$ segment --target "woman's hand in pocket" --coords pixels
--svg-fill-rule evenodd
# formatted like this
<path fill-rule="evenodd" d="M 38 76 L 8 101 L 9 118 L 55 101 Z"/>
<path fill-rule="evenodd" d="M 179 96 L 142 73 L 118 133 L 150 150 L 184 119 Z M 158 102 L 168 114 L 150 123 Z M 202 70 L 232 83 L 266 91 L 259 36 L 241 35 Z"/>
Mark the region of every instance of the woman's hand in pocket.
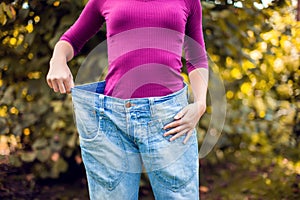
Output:
<path fill-rule="evenodd" d="M 192 134 L 194 129 L 196 126 L 199 120 L 204 113 L 206 109 L 206 102 L 198 101 L 184 107 L 180 112 L 176 114 L 174 118 L 175 120 L 164 127 L 164 129 L 171 129 L 164 134 L 164 136 L 173 135 L 175 135 L 169 139 L 172 141 L 185 134 L 186 134 L 186 136 L 184 140 L 184 145 L 188 140 Z"/>

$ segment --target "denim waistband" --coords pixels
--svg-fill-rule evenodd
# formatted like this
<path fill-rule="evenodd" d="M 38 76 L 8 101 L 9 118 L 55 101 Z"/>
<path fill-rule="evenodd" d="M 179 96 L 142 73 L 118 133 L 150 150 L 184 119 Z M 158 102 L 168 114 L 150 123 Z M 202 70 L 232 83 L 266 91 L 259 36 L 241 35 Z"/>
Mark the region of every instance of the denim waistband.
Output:
<path fill-rule="evenodd" d="M 139 109 L 144 109 L 142 108 L 148 109 L 151 107 L 155 107 L 155 105 L 167 104 L 172 103 L 177 103 L 182 102 L 187 100 L 188 94 L 187 84 L 184 81 L 184 87 L 181 89 L 175 92 L 165 96 L 151 97 L 139 98 L 123 99 L 105 95 L 103 95 L 106 83 L 105 80 L 98 82 L 94 82 L 86 84 L 78 85 L 72 88 L 71 91 L 73 101 L 82 103 L 87 104 L 96 108 L 100 108 L 100 110 L 107 108 L 113 109 L 117 111 L 122 112 L 129 108 L 129 107 L 134 108 L 137 104 Z M 142 106 L 145 105 L 145 107 Z"/>

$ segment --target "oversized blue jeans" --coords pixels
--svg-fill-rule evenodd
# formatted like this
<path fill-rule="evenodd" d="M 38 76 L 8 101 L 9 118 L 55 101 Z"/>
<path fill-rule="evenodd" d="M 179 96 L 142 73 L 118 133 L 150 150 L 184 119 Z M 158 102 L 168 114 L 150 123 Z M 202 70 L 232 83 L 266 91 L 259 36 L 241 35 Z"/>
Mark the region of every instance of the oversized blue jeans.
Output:
<path fill-rule="evenodd" d="M 185 145 L 183 142 L 185 135 L 171 142 L 169 140 L 171 136 L 162 136 L 167 130 L 162 129 L 164 126 L 174 120 L 174 116 L 184 107 L 188 105 L 187 90 L 187 85 L 182 89 L 169 95 L 158 97 L 122 99 L 104 95 L 105 81 L 101 81 L 82 85 L 75 86 L 71 91 L 77 128 L 79 133 L 80 144 L 83 162 L 85 167 L 88 183 L 89 195 L 91 200 L 137 200 L 138 196 L 140 177 L 144 169 L 147 174 L 156 200 L 195 200 L 199 199 L 199 174 L 198 147 L 196 129 L 194 129 L 193 134 Z"/>

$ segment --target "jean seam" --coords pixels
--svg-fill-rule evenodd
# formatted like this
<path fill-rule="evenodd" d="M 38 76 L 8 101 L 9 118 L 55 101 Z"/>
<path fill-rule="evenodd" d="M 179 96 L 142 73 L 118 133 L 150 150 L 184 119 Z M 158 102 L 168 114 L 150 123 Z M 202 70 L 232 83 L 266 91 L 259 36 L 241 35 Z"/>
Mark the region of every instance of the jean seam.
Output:
<path fill-rule="evenodd" d="M 159 174 L 159 172 L 155 170 L 156 171 L 153 171 L 154 176 L 159 183 L 163 186 L 169 189 L 169 190 L 176 191 L 177 191 L 183 188 L 183 187 L 191 182 L 195 174 L 197 174 L 193 169 L 193 171 L 192 175 L 188 178 L 189 179 L 183 182 L 183 183 L 178 186 L 174 186 L 171 184 L 168 183 L 170 182 L 163 180 L 165 179 L 160 178 L 158 174 Z M 160 169 L 160 170 L 168 167 L 170 165 L 165 166 L 165 167 Z M 179 156 L 178 160 L 180 158 Z"/>
<path fill-rule="evenodd" d="M 183 183 L 178 186 L 172 186 L 171 183 L 170 183 L 163 178 L 162 179 L 159 175 L 159 170 L 165 169 L 166 168 L 173 164 L 174 163 L 171 163 L 161 168 L 154 170 L 153 169 L 153 174 L 156 179 L 160 184 L 169 189 L 173 191 L 177 191 L 183 188 L 183 187 L 191 182 L 193 178 L 194 174 L 192 172 L 191 177 L 187 178 L 189 179 L 183 182 L 185 183 Z M 175 160 L 173 161 L 175 162 L 183 156 L 188 156 L 184 154 L 188 151 L 191 147 L 197 143 L 195 142 L 191 142 L 193 143 L 187 144 L 184 145 L 189 145 L 181 156 L 180 156 Z M 192 169 L 193 171 L 194 172 L 195 172 L 194 169 Z M 152 163 L 152 161 L 150 162 Z M 152 166 L 152 164 L 150 165 Z"/>
<path fill-rule="evenodd" d="M 123 160 L 122 158 L 122 168 L 124 165 L 124 169 L 120 170 L 115 170 L 118 171 L 120 174 L 118 180 L 113 187 L 109 187 L 108 190 L 112 191 L 113 190 L 116 188 L 125 176 L 126 172 L 128 169 L 128 157 L 126 153 L 125 153 L 124 158 Z M 123 140 L 119 134 L 118 140 L 119 139 L 121 142 L 122 148 L 124 152 L 126 152 L 125 146 Z"/>

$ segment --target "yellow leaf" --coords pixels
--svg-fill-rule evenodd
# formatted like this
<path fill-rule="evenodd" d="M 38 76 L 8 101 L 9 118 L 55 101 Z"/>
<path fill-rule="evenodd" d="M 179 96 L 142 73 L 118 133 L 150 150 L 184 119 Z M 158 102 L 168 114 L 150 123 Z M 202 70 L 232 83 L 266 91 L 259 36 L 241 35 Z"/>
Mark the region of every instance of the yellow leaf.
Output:
<path fill-rule="evenodd" d="M 266 184 L 269 185 L 270 185 L 272 181 L 270 180 L 272 179 L 267 178 L 265 181 Z"/>
<path fill-rule="evenodd" d="M 10 110 L 10 113 L 13 114 L 18 115 L 19 112 L 17 108 L 16 107 L 12 107 Z"/>
<path fill-rule="evenodd" d="M 0 108 L 0 117 L 6 117 L 7 115 L 7 106 L 2 106 L 4 107 Z"/>
<path fill-rule="evenodd" d="M 232 69 L 230 73 L 233 78 L 237 79 L 241 79 L 243 76 L 241 72 L 238 68 L 233 68 L 235 69 Z"/>
<path fill-rule="evenodd" d="M 12 46 L 16 45 L 17 41 L 17 39 L 15 38 L 10 38 L 9 42 Z"/>
<path fill-rule="evenodd" d="M 29 34 L 30 33 L 33 32 L 33 28 L 34 30 L 33 25 L 32 23 L 29 23 L 25 28 Z"/>
<path fill-rule="evenodd" d="M 252 90 L 251 83 L 250 82 L 246 82 L 242 84 L 241 87 L 241 92 L 247 95 L 251 94 Z"/>
<path fill-rule="evenodd" d="M 40 21 L 40 17 L 39 16 L 35 16 L 34 19 L 35 23 L 38 23 Z"/>
<path fill-rule="evenodd" d="M 274 62 L 274 70 L 277 74 L 278 73 L 282 72 L 285 67 L 283 60 L 280 58 L 276 58 Z"/>
<path fill-rule="evenodd" d="M 266 106 L 263 99 L 261 97 L 257 97 L 253 100 L 253 104 L 260 117 L 264 117 L 266 110 Z"/>
<path fill-rule="evenodd" d="M 229 90 L 229 91 L 226 92 L 226 96 L 228 99 L 232 99 L 234 95 L 234 93 L 233 92 Z"/>
<path fill-rule="evenodd" d="M 29 128 L 25 128 L 23 131 L 23 134 L 27 136 L 31 134 L 29 133 L 31 133 Z"/>
<path fill-rule="evenodd" d="M 256 65 L 255 65 L 251 62 L 249 60 L 245 60 L 242 64 L 242 67 L 244 71 L 248 71 L 246 70 L 256 68 Z"/>
<path fill-rule="evenodd" d="M 55 1 L 53 4 L 53 6 L 58 7 L 60 5 L 60 1 Z"/>
<path fill-rule="evenodd" d="M 262 58 L 263 57 L 262 53 L 258 50 L 255 50 L 250 52 L 250 57 L 254 60 L 258 60 Z"/>

